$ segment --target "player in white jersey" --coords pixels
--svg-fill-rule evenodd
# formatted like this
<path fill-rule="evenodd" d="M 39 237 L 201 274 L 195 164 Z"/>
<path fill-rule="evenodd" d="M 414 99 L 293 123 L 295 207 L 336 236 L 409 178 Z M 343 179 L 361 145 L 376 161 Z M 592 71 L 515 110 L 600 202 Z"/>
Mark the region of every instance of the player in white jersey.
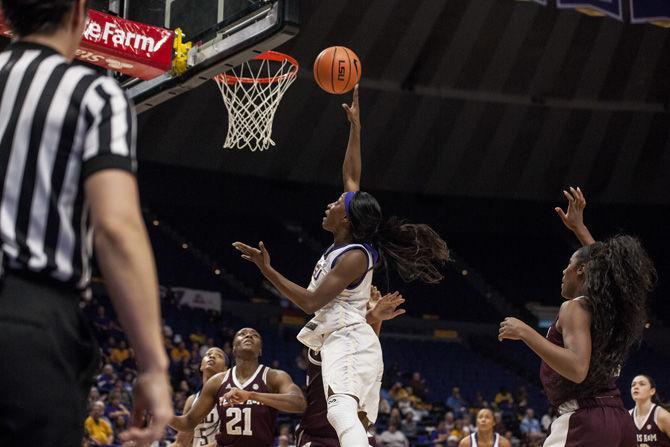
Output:
<path fill-rule="evenodd" d="M 341 445 L 348 447 L 367 447 L 368 441 L 364 424 L 376 421 L 383 364 L 380 343 L 373 330 L 366 322 L 366 304 L 369 298 L 374 267 L 381 265 L 394 267 L 404 280 L 420 279 L 433 284 L 443 278 L 435 264 L 448 260 L 448 250 L 445 242 L 428 225 L 407 223 L 397 218 L 383 219 L 380 205 L 372 195 L 359 190 L 361 171 L 360 128 L 358 89 L 356 85 L 351 106 L 343 105 L 350 123 L 349 141 L 342 169 L 345 193 L 328 206 L 321 226 L 334 235 L 334 242 L 317 263 L 309 287 L 304 288 L 290 281 L 272 268 L 268 251 L 262 242 L 255 248 L 239 242 L 233 244 L 242 254 L 243 258 L 256 264 L 267 279 L 284 295 L 308 314 L 315 314 L 299 334 L 298 339 L 308 347 L 321 353 L 324 388 L 327 397 L 328 419 L 337 433 Z"/>
<path fill-rule="evenodd" d="M 478 412 L 476 421 L 477 431 L 462 439 L 459 444 L 459 447 L 511 447 L 511 442 L 499 434 L 494 432 L 494 418 L 492 410 L 485 408 Z"/>
<path fill-rule="evenodd" d="M 169 447 L 217 447 L 215 436 L 219 431 L 219 415 L 215 406 L 210 412 L 192 432 L 179 432 L 174 443 Z M 203 386 L 214 375 L 227 371 L 230 366 L 230 362 L 224 351 L 220 348 L 216 347 L 209 348 L 201 361 L 200 370 L 202 373 L 202 380 Z M 198 399 L 200 392 L 187 397 L 182 414 L 186 414 Z"/>

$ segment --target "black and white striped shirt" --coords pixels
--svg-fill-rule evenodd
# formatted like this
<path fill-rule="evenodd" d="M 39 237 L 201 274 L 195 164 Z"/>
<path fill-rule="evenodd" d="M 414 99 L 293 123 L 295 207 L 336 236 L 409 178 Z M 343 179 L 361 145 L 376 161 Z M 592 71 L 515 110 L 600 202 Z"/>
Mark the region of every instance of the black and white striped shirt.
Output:
<path fill-rule="evenodd" d="M 84 288 L 90 278 L 90 262 L 92 251 L 92 233 L 88 218 L 89 210 L 83 189 L 84 179 L 102 169 L 122 169 L 135 173 L 135 115 L 131 104 L 115 81 L 83 66 L 73 65 L 53 49 L 32 43 L 18 41 L 10 45 L 0 56 L 0 230 L 4 268 L 27 270 L 78 288 Z"/>

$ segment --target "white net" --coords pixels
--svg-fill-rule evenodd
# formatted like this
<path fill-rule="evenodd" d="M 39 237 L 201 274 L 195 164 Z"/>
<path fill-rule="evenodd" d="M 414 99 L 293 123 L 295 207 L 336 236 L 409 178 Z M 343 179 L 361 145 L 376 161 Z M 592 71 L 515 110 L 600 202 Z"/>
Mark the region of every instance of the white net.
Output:
<path fill-rule="evenodd" d="M 215 78 L 221 92 L 228 114 L 228 131 L 223 148 L 232 148 L 256 150 L 263 151 L 276 144 L 271 138 L 274 115 L 285 92 L 296 79 L 298 68 L 297 62 L 288 56 L 273 52 L 267 52 Z"/>

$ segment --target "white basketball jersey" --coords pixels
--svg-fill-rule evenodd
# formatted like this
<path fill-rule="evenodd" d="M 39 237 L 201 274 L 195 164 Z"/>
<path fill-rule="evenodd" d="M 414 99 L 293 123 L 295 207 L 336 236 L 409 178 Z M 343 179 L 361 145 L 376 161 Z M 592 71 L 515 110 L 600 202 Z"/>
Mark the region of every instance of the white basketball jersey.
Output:
<path fill-rule="evenodd" d="M 338 260 L 344 253 L 354 250 L 362 250 L 368 257 L 368 270 L 362 277 L 343 290 L 338 296 L 325 306 L 316 312 L 314 317 L 306 324 L 297 337 L 299 341 L 308 347 L 316 351 L 320 351 L 323 341 L 328 334 L 343 327 L 366 322 L 366 307 L 370 296 L 373 272 L 373 268 L 377 260 L 377 253 L 373 247 L 367 244 L 349 244 L 336 248 L 332 246 L 327 250 L 317 263 L 312 276 L 308 290 L 313 291 L 318 287 L 327 275 L 335 266 Z"/>
<path fill-rule="evenodd" d="M 470 436 L 470 446 L 473 447 L 478 447 L 477 437 L 477 433 L 472 433 Z M 493 447 L 499 447 L 500 445 L 499 441 L 500 437 L 499 433 L 494 433 L 494 440 Z"/>
<path fill-rule="evenodd" d="M 216 443 L 216 435 L 219 431 L 219 415 L 216 406 L 215 406 L 203 420 L 200 424 L 198 424 L 194 430 L 192 447 L 202 447 L 212 443 Z M 195 397 L 193 404 L 193 406 L 199 397 L 200 392 L 198 392 Z"/>

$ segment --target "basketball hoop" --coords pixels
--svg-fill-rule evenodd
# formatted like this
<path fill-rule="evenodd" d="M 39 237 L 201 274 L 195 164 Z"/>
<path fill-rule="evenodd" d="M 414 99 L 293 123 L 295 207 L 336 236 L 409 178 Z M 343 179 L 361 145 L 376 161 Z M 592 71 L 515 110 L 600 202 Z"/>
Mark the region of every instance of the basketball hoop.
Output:
<path fill-rule="evenodd" d="M 299 67 L 298 62 L 291 56 L 279 52 L 269 51 L 259 55 L 237 67 L 215 77 L 228 112 L 228 132 L 223 148 L 248 148 L 252 151 L 258 150 L 263 151 L 276 144 L 271 137 L 274 115 L 285 92 L 295 80 Z"/>

